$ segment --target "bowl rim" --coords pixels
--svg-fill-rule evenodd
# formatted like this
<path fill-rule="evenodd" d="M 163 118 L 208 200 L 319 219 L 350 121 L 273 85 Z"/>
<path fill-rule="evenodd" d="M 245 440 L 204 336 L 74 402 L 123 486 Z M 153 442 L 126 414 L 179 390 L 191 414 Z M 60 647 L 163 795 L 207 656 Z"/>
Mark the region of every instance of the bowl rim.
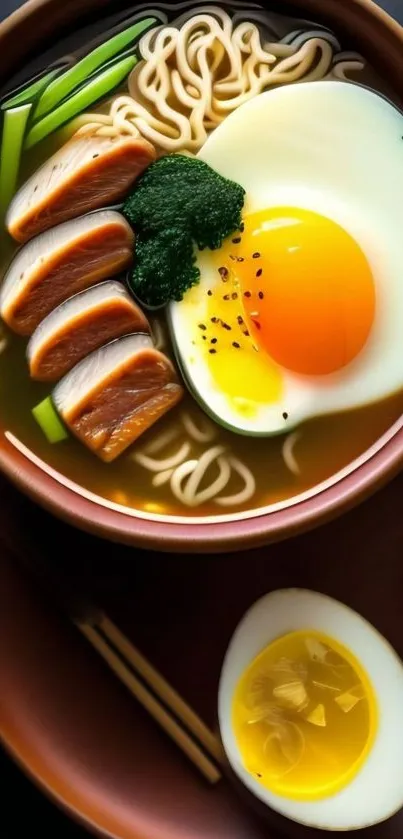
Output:
<path fill-rule="evenodd" d="M 398 473 L 403 466 L 403 427 L 376 453 L 346 476 L 310 498 L 278 511 L 262 513 L 254 517 L 228 522 L 191 522 L 153 521 L 142 517 L 141 511 L 135 516 L 102 506 L 57 481 L 13 446 L 0 426 L 0 470 L 22 491 L 55 515 L 80 528 L 99 536 L 134 546 L 164 551 L 214 553 L 260 546 L 292 536 L 324 523 L 345 512 L 372 494 Z M 380 53 L 384 52 L 382 64 L 385 72 L 391 73 L 403 100 L 403 27 L 371 0 L 327 0 L 325 13 L 321 0 L 293 0 L 292 5 L 348 32 L 356 34 L 356 41 L 368 44 L 375 30 Z M 51 32 L 59 36 L 67 23 L 101 6 L 106 11 L 112 0 L 73 0 L 61 6 L 59 0 L 29 0 L 0 25 L 0 77 L 14 70 L 16 63 L 33 48 L 48 38 Z M 34 21 L 41 19 L 40 37 Z"/>

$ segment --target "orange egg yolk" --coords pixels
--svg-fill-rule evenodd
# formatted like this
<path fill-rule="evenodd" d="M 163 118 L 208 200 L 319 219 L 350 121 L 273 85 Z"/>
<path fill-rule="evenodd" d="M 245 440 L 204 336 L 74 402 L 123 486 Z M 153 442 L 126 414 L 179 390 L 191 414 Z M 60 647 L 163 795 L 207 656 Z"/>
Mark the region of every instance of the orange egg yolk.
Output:
<path fill-rule="evenodd" d="M 260 349 L 265 350 L 276 363 L 295 373 L 307 375 L 321 375 L 334 373 L 349 364 L 360 352 L 368 339 L 374 319 L 376 302 L 374 280 L 366 258 L 355 240 L 341 227 L 333 221 L 314 212 L 283 206 L 246 216 L 242 233 L 234 235 L 224 247 L 228 251 L 226 263 L 236 276 L 249 329 Z"/>

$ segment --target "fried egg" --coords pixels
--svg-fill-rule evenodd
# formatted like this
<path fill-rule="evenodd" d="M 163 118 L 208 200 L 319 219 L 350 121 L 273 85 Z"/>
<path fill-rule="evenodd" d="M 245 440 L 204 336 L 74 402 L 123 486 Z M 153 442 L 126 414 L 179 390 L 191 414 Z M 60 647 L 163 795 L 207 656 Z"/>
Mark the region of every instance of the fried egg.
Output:
<path fill-rule="evenodd" d="M 340 82 L 319 82 L 280 88 L 264 93 L 238 109 L 213 132 L 198 156 L 222 175 L 240 183 L 247 190 L 242 227 L 216 250 L 196 254 L 202 281 L 170 308 L 170 320 L 178 359 L 186 379 L 198 401 L 217 421 L 241 433 L 267 435 L 287 430 L 310 418 L 358 408 L 391 396 L 402 388 L 401 337 L 403 330 L 403 285 L 401 281 L 403 208 L 403 118 L 399 111 L 381 96 L 355 85 Z"/>
<path fill-rule="evenodd" d="M 403 699 L 403 663 L 385 639 L 365 619 L 343 604 L 317 592 L 295 589 L 270 592 L 252 607 L 237 628 L 225 657 L 219 688 L 219 720 L 222 742 L 231 767 L 240 780 L 257 798 L 285 817 L 304 825 L 333 831 L 359 829 L 385 821 L 403 807 L 403 729 L 401 725 L 401 710 Z"/>

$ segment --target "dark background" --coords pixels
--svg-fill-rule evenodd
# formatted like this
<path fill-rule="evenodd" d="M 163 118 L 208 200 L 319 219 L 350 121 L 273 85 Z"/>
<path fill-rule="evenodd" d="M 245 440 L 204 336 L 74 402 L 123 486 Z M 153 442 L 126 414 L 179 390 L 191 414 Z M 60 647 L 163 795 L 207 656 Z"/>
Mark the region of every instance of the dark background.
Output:
<path fill-rule="evenodd" d="M 88 834 L 71 823 L 49 803 L 42 796 L 9 760 L 0 750 L 0 839 L 26 839 L 35 833 L 42 839 L 88 839 Z M 383 0 L 380 4 L 384 9 L 397 18 L 403 23 L 403 0 Z M 0 21 L 23 4 L 17 0 L 0 0 Z"/>

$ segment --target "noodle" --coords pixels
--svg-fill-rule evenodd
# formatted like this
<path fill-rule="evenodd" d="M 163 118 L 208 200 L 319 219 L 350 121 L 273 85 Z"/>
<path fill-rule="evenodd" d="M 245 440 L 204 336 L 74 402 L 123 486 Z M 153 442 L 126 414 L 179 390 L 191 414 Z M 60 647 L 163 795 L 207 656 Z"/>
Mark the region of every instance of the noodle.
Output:
<path fill-rule="evenodd" d="M 253 496 L 256 490 L 256 482 L 254 477 L 250 470 L 238 459 L 232 456 L 229 459 L 229 463 L 233 470 L 241 477 L 244 482 L 244 488 L 239 492 L 230 496 L 218 498 L 215 499 L 216 503 L 222 506 L 227 506 L 242 505 L 248 502 Z"/>
<path fill-rule="evenodd" d="M 162 486 L 169 482 L 173 474 L 174 470 L 173 469 L 169 469 L 158 473 L 155 475 L 152 481 L 152 485 L 157 488 Z"/>
<path fill-rule="evenodd" d="M 166 345 L 166 337 L 164 328 L 159 320 L 155 319 L 152 324 L 152 334 L 155 348 L 159 350 L 163 350 Z"/>
<path fill-rule="evenodd" d="M 200 454 L 191 457 L 193 449 L 212 442 L 218 433 L 211 421 L 200 415 L 196 419 L 187 411 L 181 414 L 181 423 L 189 439 L 183 443 L 175 453 L 164 458 L 153 457 L 169 447 L 181 434 L 181 424 L 173 425 L 141 451 L 136 452 L 131 456 L 133 461 L 153 475 L 151 482 L 154 488 L 160 488 L 169 483 L 172 493 L 178 502 L 190 508 L 197 507 L 210 501 L 222 507 L 239 507 L 248 503 L 253 497 L 256 491 L 256 480 L 249 467 L 221 445 L 212 446 Z M 282 451 L 284 462 L 288 470 L 295 476 L 300 476 L 300 469 L 294 454 L 294 448 L 302 433 L 298 431 L 288 435 L 284 442 Z M 237 476 L 242 483 L 239 490 L 227 495 L 221 494 L 231 483 Z M 215 466 L 219 473 L 208 482 L 209 474 Z"/>
<path fill-rule="evenodd" d="M 294 454 L 294 448 L 296 444 L 299 440 L 301 436 L 301 432 L 296 431 L 298 432 L 294 432 L 287 437 L 284 443 L 282 452 L 285 463 L 290 472 L 296 476 L 299 476 L 301 471 L 298 464 Z"/>
<path fill-rule="evenodd" d="M 176 454 L 163 460 L 156 460 L 149 456 L 140 452 L 135 454 L 134 458 L 139 465 L 152 472 L 158 472 L 172 469 L 181 464 L 189 456 L 191 447 L 189 442 L 184 442 L 179 449 Z"/>
<path fill-rule="evenodd" d="M 211 442 L 217 434 L 216 430 L 212 424 L 205 419 L 204 418 L 202 423 L 198 426 L 188 413 L 183 413 L 181 419 L 186 431 L 195 442 L 202 443 Z"/>
<path fill-rule="evenodd" d="M 337 53 L 340 45 L 332 34 L 325 31 L 297 32 L 280 42 L 262 44 L 260 29 L 253 22 L 241 22 L 234 26 L 230 16 L 222 10 L 212 7 L 213 14 L 203 13 L 194 15 L 179 26 L 159 26 L 146 33 L 140 42 L 139 48 L 142 59 L 129 76 L 129 95 L 118 96 L 111 104 L 109 114 L 88 114 L 80 118 L 80 132 L 92 130 L 102 135 L 117 136 L 121 134 L 142 135 L 166 152 L 188 151 L 197 153 L 211 132 L 234 110 L 269 87 L 301 81 L 312 81 L 324 79 L 348 79 L 349 72 L 363 69 L 364 65 L 359 56 L 348 54 L 345 59 Z"/>
<path fill-rule="evenodd" d="M 200 505 L 211 500 L 224 489 L 230 479 L 231 470 L 227 459 L 222 457 L 225 451 L 224 447 L 220 446 L 209 448 L 200 458 L 190 476 L 184 491 L 186 502 L 191 507 Z M 210 486 L 203 490 L 200 490 L 200 486 L 209 468 L 215 461 L 219 469 L 219 475 Z"/>

